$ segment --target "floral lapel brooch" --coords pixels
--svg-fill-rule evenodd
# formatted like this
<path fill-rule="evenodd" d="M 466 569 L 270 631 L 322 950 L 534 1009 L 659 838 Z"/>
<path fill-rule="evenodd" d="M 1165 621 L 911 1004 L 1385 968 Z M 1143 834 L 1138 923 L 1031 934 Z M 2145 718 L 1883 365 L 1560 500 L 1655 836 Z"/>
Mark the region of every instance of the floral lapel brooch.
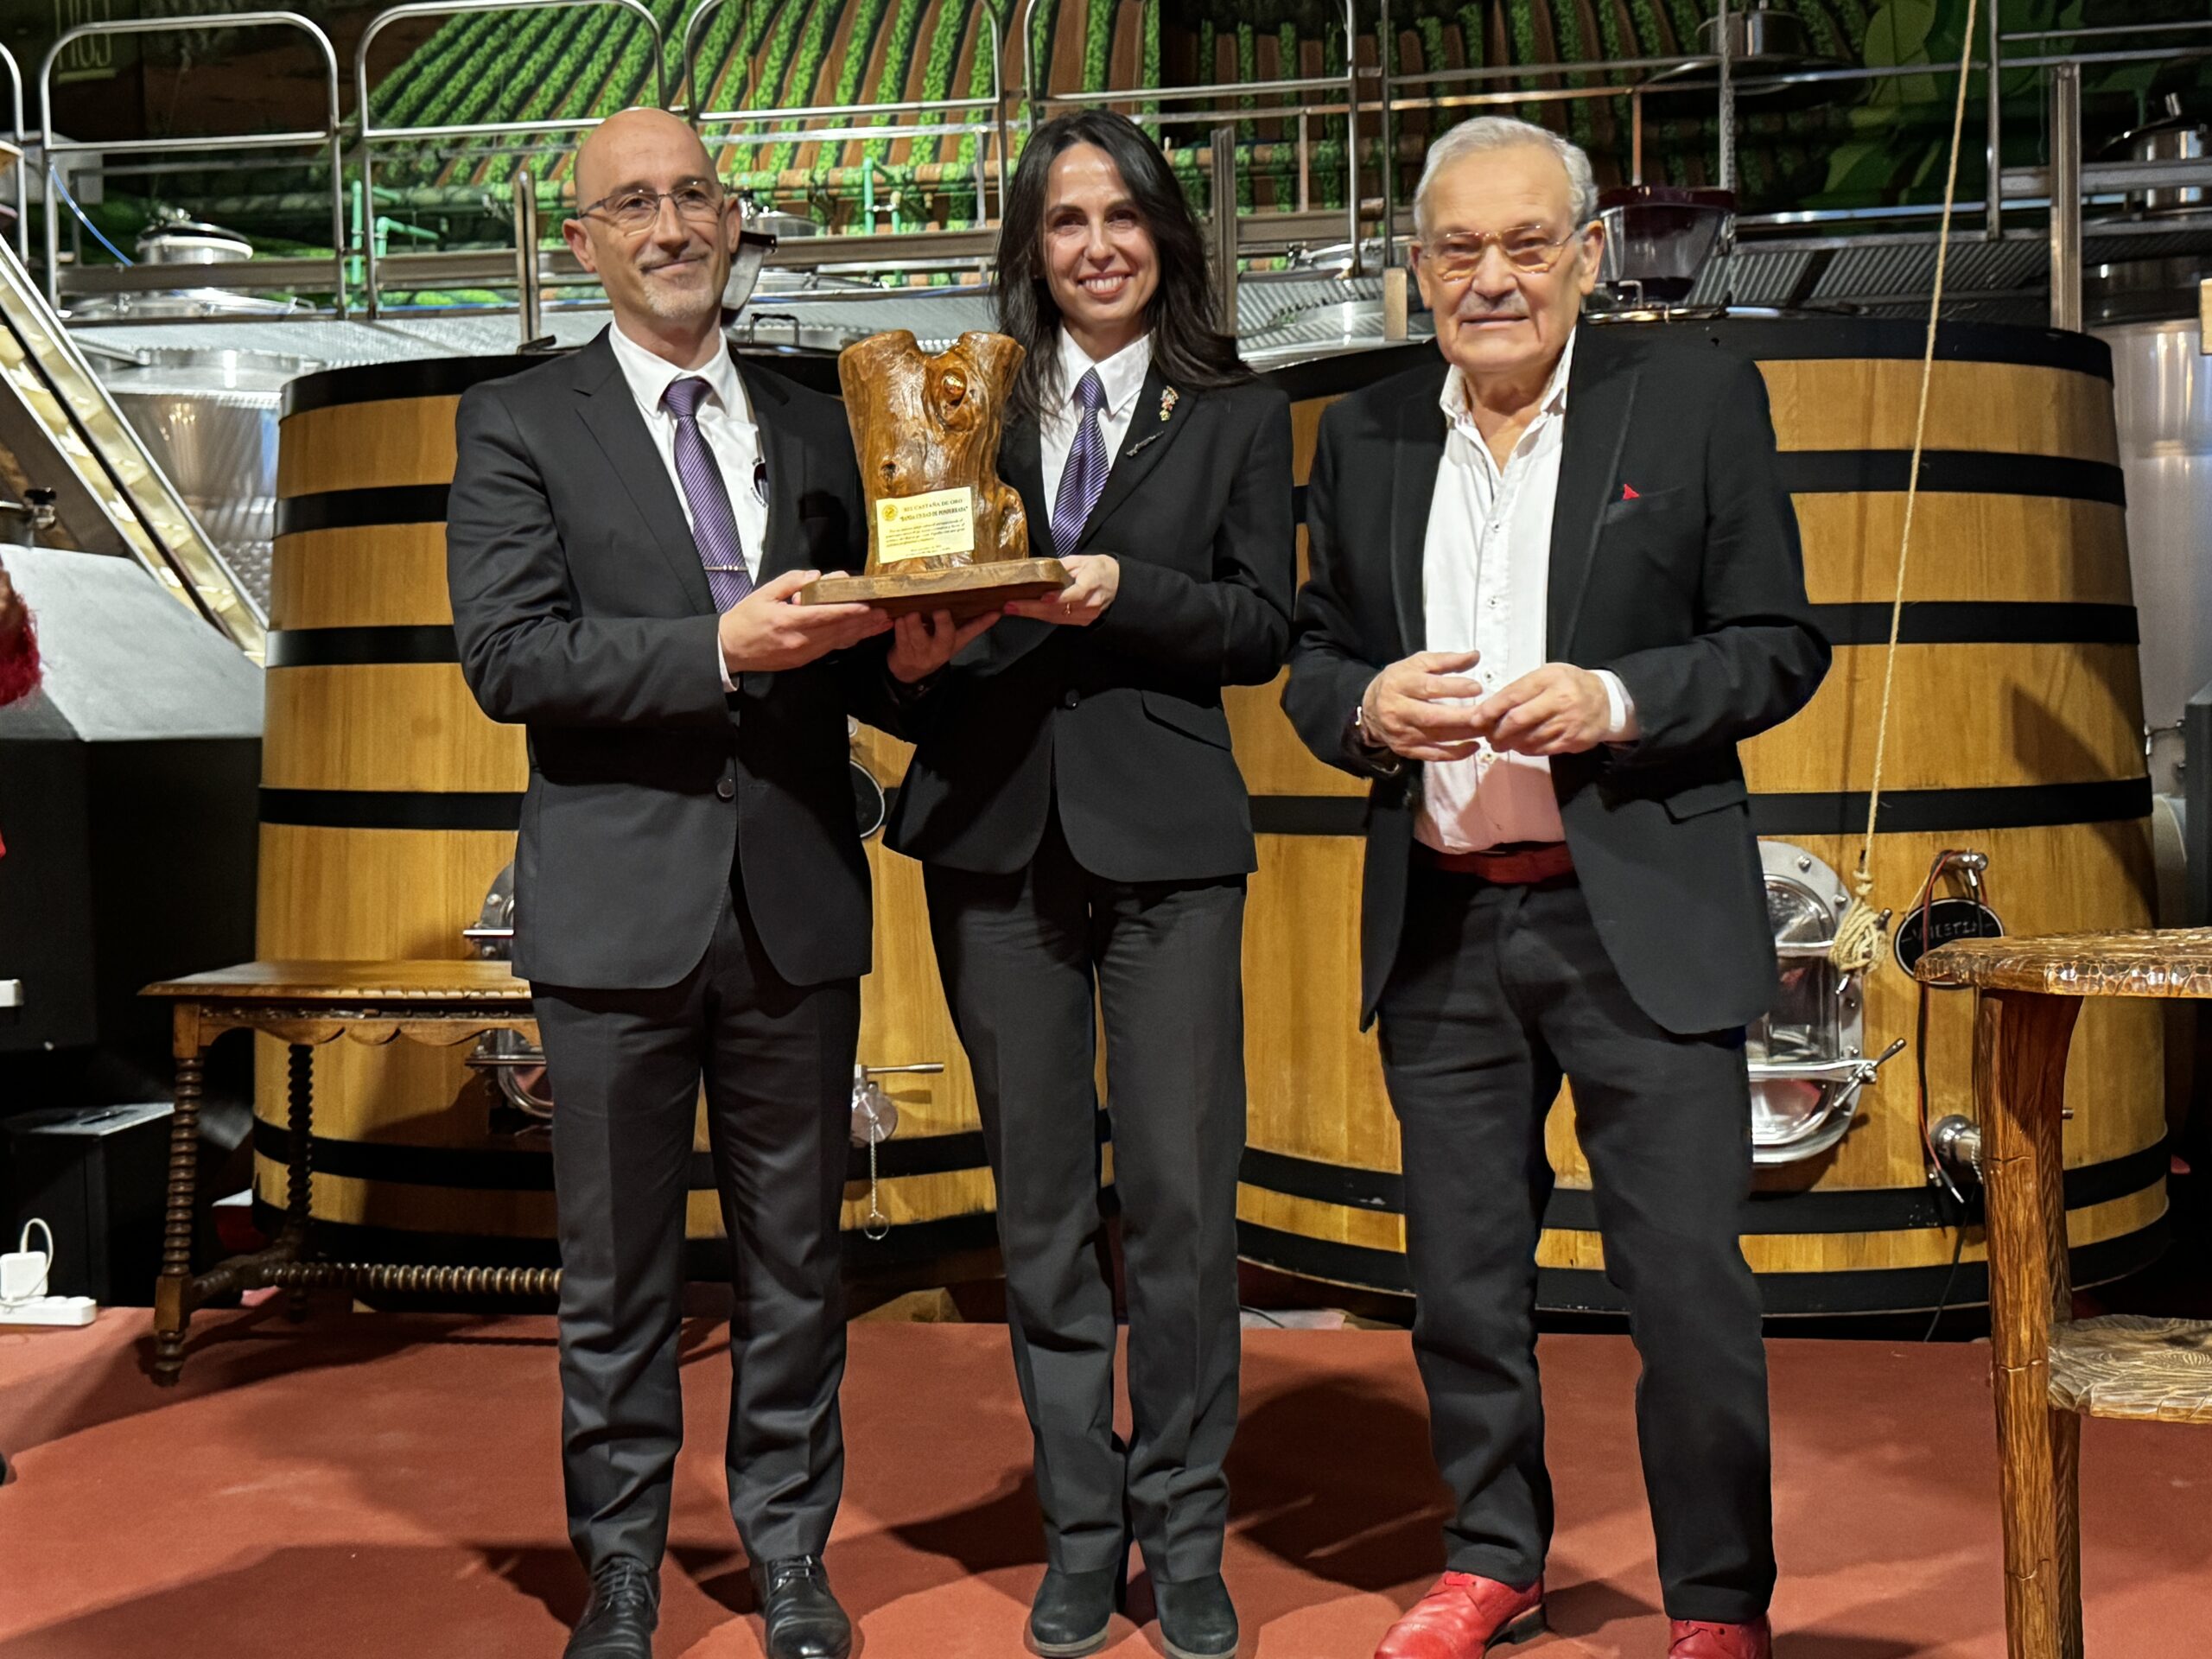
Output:
<path fill-rule="evenodd" d="M 1158 418 L 1162 424 L 1168 421 L 1179 400 L 1179 394 L 1173 385 L 1163 388 L 1159 407 Z"/>

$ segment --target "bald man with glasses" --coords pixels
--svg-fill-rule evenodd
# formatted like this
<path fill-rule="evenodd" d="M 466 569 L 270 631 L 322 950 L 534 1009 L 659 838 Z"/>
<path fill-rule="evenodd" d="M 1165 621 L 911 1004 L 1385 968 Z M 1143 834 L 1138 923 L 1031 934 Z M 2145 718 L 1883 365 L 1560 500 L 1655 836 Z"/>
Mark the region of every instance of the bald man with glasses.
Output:
<path fill-rule="evenodd" d="M 842 406 L 735 359 L 720 333 L 721 302 L 741 224 L 696 133 L 665 112 L 636 109 L 607 119 L 579 149 L 568 244 L 605 288 L 613 321 L 584 348 L 463 396 L 448 512 L 448 577 L 462 671 L 487 715 L 529 727 L 530 771 L 516 854 L 515 971 L 530 980 L 555 1097 L 553 1159 L 562 1261 L 560 1363 L 568 1529 L 593 1586 L 568 1659 L 649 1659 L 682 1420 L 677 1370 L 689 1167 L 702 1083 L 735 1290 L 727 1473 L 731 1510 L 751 1560 L 770 1659 L 844 1659 L 851 1634 L 822 1562 L 841 1492 L 839 1235 L 861 976 L 870 966 L 870 888 L 846 766 L 848 710 L 889 727 L 904 695 L 981 628 L 940 615 L 887 620 L 861 606 L 799 607 L 792 595 L 824 571 L 860 569 L 867 546 L 861 491 Z"/>
<path fill-rule="evenodd" d="M 1418 1304 L 1413 1343 L 1430 1402 L 1433 1450 L 1452 1497 L 1442 1579 L 1383 1637 L 1376 1659 L 1469 1659 L 1543 1629 L 1543 1571 L 1553 1522 L 1535 1350 L 1535 1250 L 1552 1180 L 1543 1125 L 1563 1076 L 1572 1085 L 1609 1277 L 1624 1294 L 1643 1367 L 1636 1409 L 1674 1659 L 1769 1659 L 1772 1558 L 1767 1406 L 1759 1295 L 1736 1232 L 1751 1171 L 1744 1026 L 1769 1007 L 1778 981 L 1737 743 L 1788 718 L 1813 695 L 1830 654 L 1807 608 L 1794 510 L 1779 481 L 1763 381 L 1754 366 L 1681 331 L 1578 326 L 1603 245 L 1586 156 L 1545 129 L 1489 117 L 1455 127 L 1432 148 L 1416 196 L 1414 267 L 1443 359 L 1346 397 L 1323 416 L 1307 498 L 1312 577 L 1298 604 L 1284 707 L 1316 755 L 1370 782 L 1363 905 L 1362 1025 L 1378 1020 L 1386 1084 L 1402 1132 L 1408 1259 Z"/>

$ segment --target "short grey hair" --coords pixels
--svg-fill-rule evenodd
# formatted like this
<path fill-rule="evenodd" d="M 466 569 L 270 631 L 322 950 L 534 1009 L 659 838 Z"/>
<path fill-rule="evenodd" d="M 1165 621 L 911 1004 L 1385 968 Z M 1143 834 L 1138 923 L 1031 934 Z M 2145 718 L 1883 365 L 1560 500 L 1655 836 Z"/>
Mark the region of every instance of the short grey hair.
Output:
<path fill-rule="evenodd" d="M 1487 116 L 1471 118 L 1449 129 L 1429 146 L 1413 201 L 1416 234 L 1425 239 L 1428 233 L 1427 206 L 1433 181 L 1446 167 L 1471 155 L 1524 146 L 1543 147 L 1555 156 L 1566 171 L 1577 229 L 1598 217 L 1598 193 L 1589 157 L 1581 148 L 1548 129 L 1510 118 Z"/>

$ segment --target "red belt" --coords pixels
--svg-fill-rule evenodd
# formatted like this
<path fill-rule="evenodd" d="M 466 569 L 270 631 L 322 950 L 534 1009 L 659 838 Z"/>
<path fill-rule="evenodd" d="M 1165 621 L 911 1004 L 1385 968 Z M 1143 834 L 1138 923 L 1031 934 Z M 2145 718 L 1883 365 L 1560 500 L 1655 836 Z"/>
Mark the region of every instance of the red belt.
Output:
<path fill-rule="evenodd" d="M 1573 874 L 1574 867 L 1566 842 L 1530 843 L 1468 852 L 1446 853 L 1416 841 L 1414 855 L 1433 868 L 1457 874 L 1472 875 L 1496 885 L 1529 885 Z"/>

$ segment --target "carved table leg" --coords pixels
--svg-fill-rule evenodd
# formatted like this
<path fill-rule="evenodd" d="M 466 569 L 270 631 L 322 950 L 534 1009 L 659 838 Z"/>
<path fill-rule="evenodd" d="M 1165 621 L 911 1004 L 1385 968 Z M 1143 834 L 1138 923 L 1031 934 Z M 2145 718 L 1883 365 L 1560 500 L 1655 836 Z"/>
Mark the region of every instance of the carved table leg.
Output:
<path fill-rule="evenodd" d="M 292 1260 L 308 1260 L 308 1231 L 311 1221 L 313 1048 L 305 1044 L 293 1044 L 289 1047 L 288 1117 L 289 1154 L 288 1162 L 286 1216 L 283 1236 Z M 296 1284 L 286 1290 L 286 1315 L 294 1321 L 303 1319 L 308 1310 L 309 1291 L 307 1286 Z"/>
<path fill-rule="evenodd" d="M 2067 1057 L 2080 1005 L 2078 998 L 1986 991 L 1979 999 L 1976 1023 L 1976 1097 L 1984 1132 L 1993 1386 L 1999 1451 L 2008 1659 L 2081 1659 L 2077 1502 L 2078 1419 L 2049 1404 L 2051 1324 L 2068 1316 L 2071 1294 L 2065 1245 L 2061 1116 Z"/>
<path fill-rule="evenodd" d="M 197 1008 L 181 1004 L 175 1012 L 177 1053 L 162 1270 L 156 1287 L 154 1381 L 168 1387 L 178 1381 L 189 1319 L 193 1241 L 195 1222 L 199 1116 L 202 1094 L 203 1052 L 199 1046 Z"/>

